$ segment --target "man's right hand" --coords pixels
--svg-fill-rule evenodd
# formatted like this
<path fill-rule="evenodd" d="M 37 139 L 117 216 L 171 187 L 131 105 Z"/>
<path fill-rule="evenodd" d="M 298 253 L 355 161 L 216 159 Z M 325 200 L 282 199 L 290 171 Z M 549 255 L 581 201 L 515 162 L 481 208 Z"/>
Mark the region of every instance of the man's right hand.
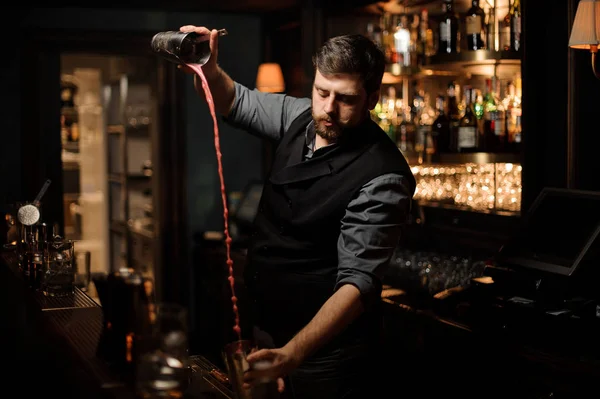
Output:
<path fill-rule="evenodd" d="M 179 28 L 181 32 L 194 32 L 200 35 L 210 35 L 209 43 L 211 54 L 209 59 L 201 68 L 206 79 L 213 98 L 215 109 L 219 114 L 226 116 L 228 115 L 233 104 L 235 95 L 235 89 L 233 80 L 217 65 L 218 51 L 218 42 L 219 34 L 217 30 L 210 30 L 205 27 L 200 27 L 192 25 L 186 25 Z M 189 74 L 194 74 L 194 87 L 199 96 L 206 100 L 206 95 L 200 77 L 190 68 L 183 64 L 178 67 L 183 71 Z"/>
<path fill-rule="evenodd" d="M 208 60 L 201 68 L 208 82 L 216 80 L 219 75 L 217 62 L 218 52 L 218 39 L 219 35 L 217 30 L 210 30 L 205 27 L 200 27 L 192 25 L 187 25 L 180 27 L 180 32 L 194 32 L 200 35 L 210 35 L 209 43 L 211 54 Z M 190 74 L 194 74 L 194 87 L 199 96 L 206 99 L 206 96 L 200 79 L 191 68 L 184 64 L 182 64 L 178 67 L 184 72 Z"/>
<path fill-rule="evenodd" d="M 208 80 L 215 78 L 218 72 L 217 60 L 218 56 L 218 41 L 219 35 L 217 29 L 210 30 L 205 27 L 200 27 L 192 25 L 187 25 L 180 27 L 180 32 L 194 32 L 200 35 L 210 35 L 209 42 L 210 49 L 211 55 L 209 59 L 202 67 L 204 73 Z M 193 71 L 185 66 L 183 66 L 184 71 L 188 73 L 193 73 Z"/>

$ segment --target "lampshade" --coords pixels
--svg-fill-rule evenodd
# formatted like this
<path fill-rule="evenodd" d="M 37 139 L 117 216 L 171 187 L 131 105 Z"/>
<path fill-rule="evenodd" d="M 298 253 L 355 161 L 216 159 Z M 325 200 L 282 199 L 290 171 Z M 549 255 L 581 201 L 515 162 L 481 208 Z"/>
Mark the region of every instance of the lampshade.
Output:
<path fill-rule="evenodd" d="M 569 46 L 576 49 L 589 49 L 593 45 L 598 45 L 600 42 L 600 1 L 594 0 L 581 0 L 578 5 L 574 22 L 569 41 Z"/>
<path fill-rule="evenodd" d="M 256 81 L 256 87 L 259 91 L 263 92 L 280 93 L 285 91 L 285 85 L 283 76 L 281 68 L 279 64 L 275 63 L 264 63 L 259 66 Z"/>

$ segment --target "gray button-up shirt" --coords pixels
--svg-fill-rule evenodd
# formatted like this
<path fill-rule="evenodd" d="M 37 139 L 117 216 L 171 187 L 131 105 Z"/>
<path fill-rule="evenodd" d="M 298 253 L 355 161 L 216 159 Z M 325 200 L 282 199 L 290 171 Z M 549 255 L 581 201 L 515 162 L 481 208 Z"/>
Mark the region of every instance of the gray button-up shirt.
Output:
<path fill-rule="evenodd" d="M 363 186 L 356 197 L 348 205 L 341 223 L 341 228 L 337 246 L 338 254 L 338 273 L 336 289 L 345 284 L 352 284 L 360 290 L 365 306 L 380 298 L 381 280 L 400 238 L 401 230 L 408 216 L 411 198 L 407 180 L 399 174 L 386 174 L 375 178 Z M 288 129 L 295 118 L 311 107 L 311 100 L 307 98 L 296 98 L 282 94 L 265 93 L 249 89 L 235 82 L 235 102 L 226 120 L 232 124 L 262 138 L 279 140 Z M 312 122 L 306 127 L 306 144 L 305 159 L 315 156 L 329 150 L 337 144 L 332 144 L 313 151 L 315 139 L 314 126 Z"/>

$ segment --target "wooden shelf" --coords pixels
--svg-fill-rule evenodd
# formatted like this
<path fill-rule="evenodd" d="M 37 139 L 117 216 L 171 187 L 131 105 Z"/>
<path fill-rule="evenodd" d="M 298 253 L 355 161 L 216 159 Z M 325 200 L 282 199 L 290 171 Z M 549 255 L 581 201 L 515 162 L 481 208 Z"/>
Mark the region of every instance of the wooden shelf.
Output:
<path fill-rule="evenodd" d="M 420 72 L 421 72 L 421 68 L 416 68 L 400 66 L 402 65 L 395 63 L 393 64 L 387 64 L 385 70 L 385 76 L 394 76 L 398 77 L 405 76 L 412 76 Z"/>
<path fill-rule="evenodd" d="M 114 173 L 110 174 L 108 178 L 109 182 L 123 184 L 124 180 L 123 175 L 121 174 Z"/>
<path fill-rule="evenodd" d="M 154 232 L 146 228 L 137 228 L 130 225 L 129 224 L 128 228 L 131 233 L 137 234 L 142 236 L 146 238 L 152 239 L 155 237 Z"/>
<path fill-rule="evenodd" d="M 404 67 L 398 64 L 390 64 L 386 65 L 382 83 L 385 84 L 397 84 L 402 82 L 404 78 L 419 79 L 438 76 L 476 75 L 489 76 L 511 76 L 520 73 L 521 65 L 521 52 L 479 50 L 475 51 L 462 50 L 462 52 L 453 54 L 438 54 L 428 57 L 428 62 L 421 67 L 414 68 L 408 67 Z"/>
<path fill-rule="evenodd" d="M 480 50 L 474 51 L 463 50 L 459 53 L 449 54 L 436 54 L 430 57 L 427 63 L 423 67 L 424 71 L 429 71 L 433 74 L 437 71 L 475 75 L 492 76 L 495 74 L 501 76 L 509 76 L 520 73 L 521 67 L 521 52 Z"/>
<path fill-rule="evenodd" d="M 107 128 L 107 133 L 110 134 L 123 134 L 125 130 L 124 126 L 122 125 L 108 125 Z"/>
<path fill-rule="evenodd" d="M 65 171 L 76 171 L 80 169 L 80 167 L 79 162 L 68 160 L 70 161 L 63 161 L 62 164 L 62 170 Z"/>
<path fill-rule="evenodd" d="M 127 175 L 127 179 L 132 180 L 149 180 L 153 177 L 151 176 L 149 176 L 142 173 L 137 174 L 131 173 Z"/>
<path fill-rule="evenodd" d="M 77 141 L 67 141 L 62 143 L 62 149 L 64 149 L 64 150 L 76 153 L 79 153 L 79 142 Z"/>
<path fill-rule="evenodd" d="M 107 125 L 107 134 L 124 134 L 126 131 L 128 134 L 135 135 L 144 136 L 150 134 L 150 124 L 142 124 L 138 125 Z"/>

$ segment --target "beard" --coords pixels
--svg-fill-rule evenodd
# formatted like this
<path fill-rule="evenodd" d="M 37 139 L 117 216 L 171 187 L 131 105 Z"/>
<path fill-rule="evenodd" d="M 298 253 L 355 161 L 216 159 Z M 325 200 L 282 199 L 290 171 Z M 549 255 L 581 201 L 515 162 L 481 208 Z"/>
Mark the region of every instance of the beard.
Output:
<path fill-rule="evenodd" d="M 369 117 L 369 111 L 366 105 L 360 113 L 365 116 L 359 118 L 358 120 L 348 121 L 341 123 L 326 114 L 316 115 L 313 111 L 312 115 L 316 134 L 326 140 L 330 142 L 338 141 L 343 136 L 346 129 L 355 127 L 361 124 L 364 120 L 364 119 Z M 328 126 L 324 123 L 328 121 L 331 125 Z"/>
<path fill-rule="evenodd" d="M 313 118 L 315 129 L 316 134 L 328 141 L 336 141 L 340 138 L 342 134 L 343 128 L 330 118 L 326 116 L 322 116 L 318 117 L 313 114 Z M 331 123 L 332 124 L 326 127 L 325 122 Z"/>

